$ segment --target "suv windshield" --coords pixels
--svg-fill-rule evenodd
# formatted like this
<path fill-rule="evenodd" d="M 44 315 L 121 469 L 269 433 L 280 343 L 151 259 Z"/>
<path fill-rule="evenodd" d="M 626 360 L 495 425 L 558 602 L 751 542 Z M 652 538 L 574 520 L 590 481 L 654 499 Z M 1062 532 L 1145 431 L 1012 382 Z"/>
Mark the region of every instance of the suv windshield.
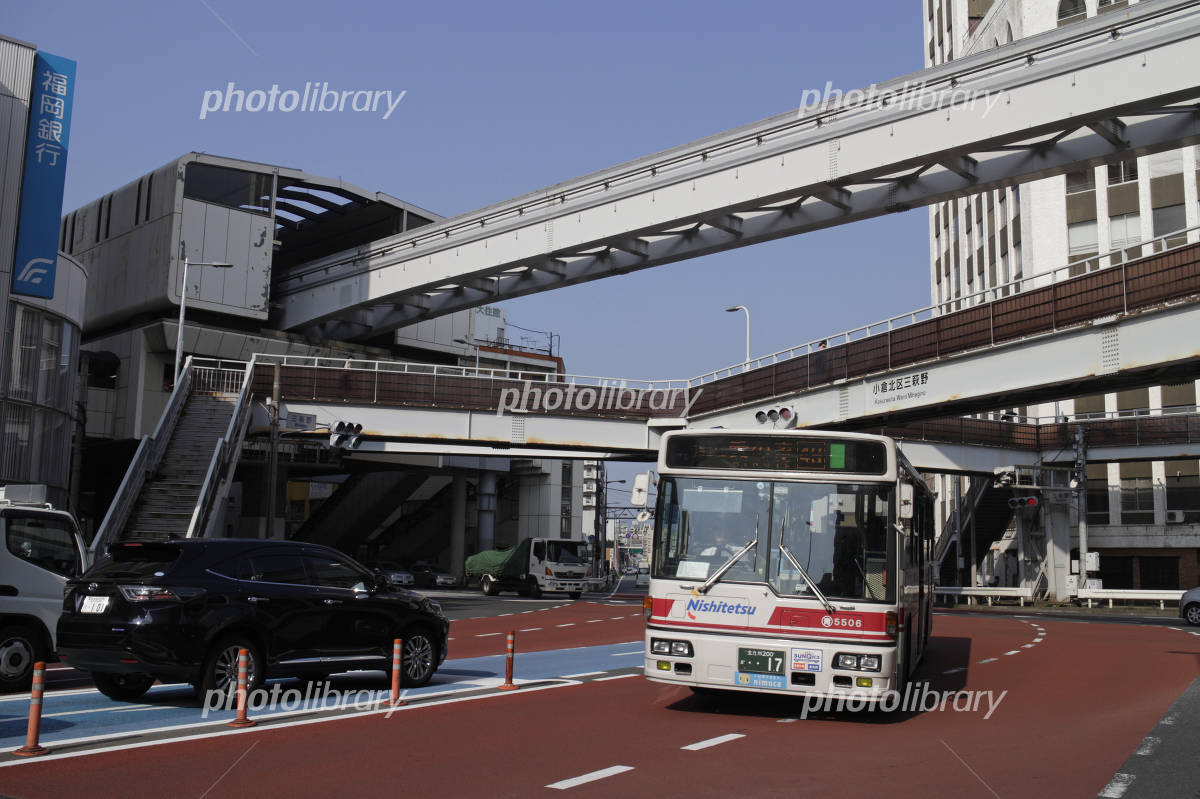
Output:
<path fill-rule="evenodd" d="M 757 542 L 757 546 L 744 553 L 722 577 L 722 581 L 768 583 L 778 594 L 816 596 L 801 571 L 806 572 L 828 598 L 861 601 L 894 601 L 894 580 L 887 580 L 895 565 L 894 536 L 890 534 L 892 485 L 878 484 L 847 484 L 671 477 L 662 478 L 655 540 L 654 577 L 706 581 L 748 543 Z M 803 569 L 797 569 L 780 547 L 782 543 Z"/>

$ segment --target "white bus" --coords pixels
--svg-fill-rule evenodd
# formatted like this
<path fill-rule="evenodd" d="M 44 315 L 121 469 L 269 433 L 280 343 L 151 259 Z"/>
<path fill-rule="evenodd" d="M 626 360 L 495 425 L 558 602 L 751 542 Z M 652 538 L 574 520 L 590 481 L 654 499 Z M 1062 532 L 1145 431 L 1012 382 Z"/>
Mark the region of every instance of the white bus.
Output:
<path fill-rule="evenodd" d="M 646 599 L 645 676 L 653 681 L 689 687 L 699 693 L 716 689 L 879 700 L 890 690 L 902 690 L 929 641 L 932 617 L 933 495 L 890 438 L 862 434 L 788 430 L 754 431 L 705 430 L 668 432 L 662 441 L 649 593 Z"/>

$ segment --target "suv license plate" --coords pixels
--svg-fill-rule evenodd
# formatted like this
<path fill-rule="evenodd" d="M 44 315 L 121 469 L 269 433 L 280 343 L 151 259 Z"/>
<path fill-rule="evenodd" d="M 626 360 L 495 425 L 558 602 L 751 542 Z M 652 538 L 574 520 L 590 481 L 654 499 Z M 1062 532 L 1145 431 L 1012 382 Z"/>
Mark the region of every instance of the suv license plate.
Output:
<path fill-rule="evenodd" d="M 81 608 L 81 612 L 86 613 L 102 613 L 106 611 L 110 597 L 104 596 L 88 596 L 84 598 Z"/>

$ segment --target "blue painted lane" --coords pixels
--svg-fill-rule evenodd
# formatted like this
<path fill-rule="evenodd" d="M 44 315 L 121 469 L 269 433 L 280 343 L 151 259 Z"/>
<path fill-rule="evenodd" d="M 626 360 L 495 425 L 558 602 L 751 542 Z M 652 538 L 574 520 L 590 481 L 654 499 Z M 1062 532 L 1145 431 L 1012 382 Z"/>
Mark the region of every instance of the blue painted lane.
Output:
<path fill-rule="evenodd" d="M 48 744 L 121 737 L 136 734 L 223 724 L 236 716 L 233 706 L 207 706 L 187 684 L 156 685 L 135 704 L 112 701 L 94 689 L 47 693 L 41 723 L 41 743 Z M 347 712 L 384 707 L 389 696 L 387 680 L 382 672 L 359 672 L 333 676 L 331 680 L 313 684 L 290 679 L 272 680 L 251 699 L 251 717 L 262 718 L 340 710 Z M 514 678 L 517 683 L 587 675 L 598 676 L 643 665 L 643 645 L 640 640 L 623 643 L 516 654 L 514 662 Z M 402 692 L 405 699 L 426 699 L 494 688 L 504 681 L 505 655 L 446 660 L 429 685 Z M 0 698 L 0 752 L 24 746 L 29 706 L 28 694 Z"/>

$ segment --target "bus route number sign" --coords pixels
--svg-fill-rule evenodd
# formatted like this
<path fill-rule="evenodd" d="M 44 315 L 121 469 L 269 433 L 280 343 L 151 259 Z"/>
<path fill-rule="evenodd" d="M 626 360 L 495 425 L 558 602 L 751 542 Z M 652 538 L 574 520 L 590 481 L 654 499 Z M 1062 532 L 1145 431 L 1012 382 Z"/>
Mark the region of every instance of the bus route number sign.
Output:
<path fill-rule="evenodd" d="M 738 672 L 746 672 L 783 675 L 784 671 L 785 651 L 745 648 L 738 648 Z"/>

